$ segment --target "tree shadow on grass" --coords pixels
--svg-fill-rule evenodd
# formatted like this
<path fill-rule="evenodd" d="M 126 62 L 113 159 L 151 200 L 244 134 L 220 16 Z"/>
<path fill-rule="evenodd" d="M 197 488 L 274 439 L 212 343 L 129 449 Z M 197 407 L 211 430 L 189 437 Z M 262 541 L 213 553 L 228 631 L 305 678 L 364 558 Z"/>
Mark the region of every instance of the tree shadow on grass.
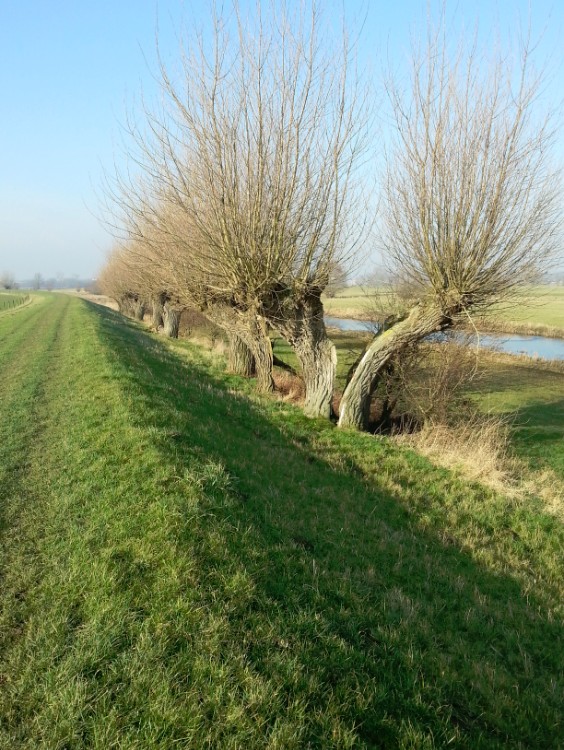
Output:
<path fill-rule="evenodd" d="M 556 399 L 549 401 L 537 401 L 521 408 L 511 414 L 511 425 L 513 430 L 512 443 L 517 453 L 530 463 L 533 468 L 550 467 L 564 479 L 564 399 Z"/>
<path fill-rule="evenodd" d="M 121 381 L 138 427 L 149 428 L 163 459 L 202 490 L 202 515 L 195 528 L 193 519 L 178 531 L 178 549 L 191 545 L 198 562 L 199 595 L 204 607 L 222 621 L 210 658 L 225 666 L 239 663 L 241 703 L 248 710 L 254 699 L 244 692 L 248 672 L 261 679 L 277 710 L 263 712 L 249 747 L 270 746 L 257 738 L 275 730 L 281 715 L 290 716 L 300 737 L 296 747 L 559 747 L 564 741 L 560 712 L 564 661 L 561 647 L 564 628 L 552 609 L 558 609 L 558 590 L 518 526 L 533 525 L 556 547 L 562 543 L 562 531 L 556 521 L 519 510 L 513 518 L 505 502 L 484 488 L 464 484 L 447 473 L 383 440 L 337 431 L 328 424 L 306 421 L 298 411 L 284 405 L 264 405 L 233 390 L 247 387 L 238 379 L 215 373 L 195 351 L 187 358 L 112 311 L 92 306 L 106 347 L 125 376 Z M 171 638 L 166 658 L 174 660 L 183 640 Z"/>

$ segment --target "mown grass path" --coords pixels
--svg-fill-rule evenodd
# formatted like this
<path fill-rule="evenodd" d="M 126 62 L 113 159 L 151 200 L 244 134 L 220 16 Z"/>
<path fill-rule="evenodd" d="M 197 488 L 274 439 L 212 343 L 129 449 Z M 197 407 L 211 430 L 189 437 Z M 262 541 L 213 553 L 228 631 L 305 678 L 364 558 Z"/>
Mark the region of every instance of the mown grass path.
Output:
<path fill-rule="evenodd" d="M 223 374 L 219 362 L 183 343 L 168 345 L 113 312 L 55 295 L 0 322 L 0 748 L 11 748 L 555 748 L 563 746 L 563 528 L 534 498 L 520 505 L 463 481 L 382 439 L 336 431 L 329 425 L 308 421 L 288 405 L 254 399 L 249 384 Z"/>

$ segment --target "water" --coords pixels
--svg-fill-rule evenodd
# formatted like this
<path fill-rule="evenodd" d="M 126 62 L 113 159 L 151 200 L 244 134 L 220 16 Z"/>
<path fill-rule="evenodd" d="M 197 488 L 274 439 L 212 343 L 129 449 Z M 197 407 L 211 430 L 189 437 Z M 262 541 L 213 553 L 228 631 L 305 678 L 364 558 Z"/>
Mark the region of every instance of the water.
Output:
<path fill-rule="evenodd" d="M 374 332 L 377 324 L 369 321 L 362 321 L 351 319 L 344 319 L 325 316 L 325 322 L 326 326 L 338 328 L 344 331 L 351 331 Z"/>
<path fill-rule="evenodd" d="M 509 354 L 520 354 L 554 360 L 564 360 L 564 340 L 535 336 L 529 336 L 510 334 L 495 334 L 489 333 L 478 336 L 472 336 L 470 342 L 478 343 L 482 347 L 492 348 Z M 338 328 L 344 331 L 351 331 L 374 332 L 377 326 L 374 322 L 325 317 L 326 325 Z"/>

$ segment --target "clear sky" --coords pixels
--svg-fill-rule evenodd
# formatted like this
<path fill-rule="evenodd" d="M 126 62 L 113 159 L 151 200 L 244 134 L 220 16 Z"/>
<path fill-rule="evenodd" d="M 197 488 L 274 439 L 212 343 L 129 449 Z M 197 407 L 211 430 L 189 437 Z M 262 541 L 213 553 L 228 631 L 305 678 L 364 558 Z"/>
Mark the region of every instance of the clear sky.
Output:
<path fill-rule="evenodd" d="M 177 36 L 183 16 L 205 19 L 211 4 L 197 0 L 183 4 L 181 0 L 99 0 L 93 2 L 62 0 L 0 0 L 0 272 L 11 271 L 20 281 L 36 274 L 94 277 L 113 241 L 96 217 L 104 171 L 112 172 L 114 162 L 121 162 L 120 123 L 142 89 L 150 97 L 155 89 L 155 34 L 158 20 L 161 51 L 165 60 L 172 61 L 178 48 Z M 548 94 L 555 99 L 564 95 L 564 0 L 446 0 L 448 14 L 471 28 L 477 20 L 481 32 L 498 26 L 502 35 L 527 23 L 530 11 L 534 38 L 542 37 L 537 52 L 540 58 L 546 57 L 554 74 Z M 344 7 L 351 22 L 366 16 L 360 44 L 360 57 L 370 57 L 373 71 L 378 71 L 383 60 L 406 57 L 410 33 L 417 33 L 426 15 L 427 0 L 343 0 L 343 4 L 319 1 L 327 12 Z"/>

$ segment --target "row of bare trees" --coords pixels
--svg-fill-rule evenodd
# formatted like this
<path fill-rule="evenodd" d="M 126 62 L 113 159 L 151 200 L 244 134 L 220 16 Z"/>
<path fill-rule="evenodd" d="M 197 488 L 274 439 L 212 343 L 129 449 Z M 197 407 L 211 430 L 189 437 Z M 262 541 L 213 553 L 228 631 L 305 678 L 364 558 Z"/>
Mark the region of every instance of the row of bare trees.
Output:
<path fill-rule="evenodd" d="M 346 35 L 334 45 L 314 3 L 301 5 L 293 15 L 272 5 L 266 13 L 258 3 L 255 18 L 243 17 L 237 4 L 214 18 L 213 33 L 187 41 L 177 73 L 160 66 L 162 106 L 145 110 L 144 122 L 128 124 L 133 172 L 117 176 L 108 187 L 113 225 L 118 229 L 119 244 L 103 271 L 100 282 L 126 313 L 142 318 L 145 304 L 150 303 L 156 327 L 164 320 L 173 336 L 180 309 L 195 307 L 229 335 L 232 366 L 245 374 L 255 373 L 261 391 L 273 390 L 271 331 L 283 336 L 297 354 L 305 385 L 305 413 L 331 418 L 337 353 L 325 330 L 322 296 L 333 277 L 347 268 L 373 228 L 396 276 L 411 286 L 413 303 L 368 345 L 342 395 L 338 425 L 363 429 L 368 423 L 371 397 L 392 360 L 432 333 L 452 327 L 459 320 L 502 300 L 543 271 L 555 252 L 560 222 L 558 184 L 550 153 L 554 135 L 549 118 L 538 118 L 537 107 L 542 80 L 532 72 L 526 43 L 518 67 L 501 57 L 484 60 L 475 45 L 458 44 L 451 55 L 443 31 L 431 32 L 421 52 L 414 51 L 408 87 L 389 80 L 385 89 L 393 117 L 392 138 L 386 152 L 380 214 L 376 223 L 365 182 L 376 152 L 372 141 L 371 93 L 359 83 Z"/>

